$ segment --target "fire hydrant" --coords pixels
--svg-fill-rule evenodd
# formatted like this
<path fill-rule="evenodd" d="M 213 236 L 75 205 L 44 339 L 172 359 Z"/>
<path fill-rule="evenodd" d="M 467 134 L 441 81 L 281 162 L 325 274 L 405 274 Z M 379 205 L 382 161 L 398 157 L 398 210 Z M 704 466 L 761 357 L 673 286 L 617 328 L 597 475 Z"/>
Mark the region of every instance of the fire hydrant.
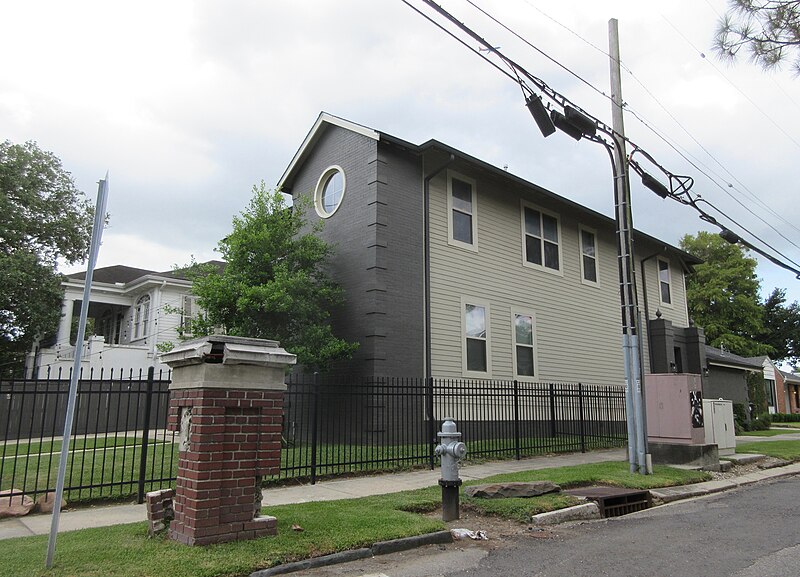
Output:
<path fill-rule="evenodd" d="M 435 454 L 441 458 L 441 477 L 438 484 L 442 487 L 442 521 L 452 521 L 460 518 L 459 503 L 459 488 L 462 483 L 458 473 L 458 463 L 467 453 L 466 445 L 460 441 L 461 433 L 457 431 L 456 423 L 451 418 L 446 418 L 438 435 L 441 443 L 435 447 Z"/>

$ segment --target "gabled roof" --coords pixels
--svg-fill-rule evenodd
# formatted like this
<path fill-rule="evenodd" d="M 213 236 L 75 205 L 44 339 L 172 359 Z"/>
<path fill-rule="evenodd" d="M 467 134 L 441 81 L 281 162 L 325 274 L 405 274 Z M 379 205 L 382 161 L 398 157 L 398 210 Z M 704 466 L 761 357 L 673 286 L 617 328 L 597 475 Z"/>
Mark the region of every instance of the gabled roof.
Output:
<path fill-rule="evenodd" d="M 740 368 L 747 370 L 758 370 L 763 368 L 763 362 L 753 358 L 747 358 L 716 348 L 706 345 L 705 351 L 707 362 L 712 364 L 730 366 Z"/>
<path fill-rule="evenodd" d="M 532 189 L 543 195 L 566 205 L 573 209 L 590 215 L 597 219 L 606 221 L 615 227 L 614 220 L 602 214 L 533 183 L 434 139 L 430 139 L 421 145 L 417 145 L 396 137 L 330 114 L 322 111 L 290 162 L 277 184 L 278 189 L 291 190 L 296 173 L 313 150 L 316 143 L 330 126 L 337 126 L 376 140 L 386 142 L 407 150 L 414 154 L 420 155 L 432 150 L 436 150 L 453 155 L 497 177 L 514 182 L 525 188 Z M 675 251 L 686 269 L 695 264 L 701 264 L 702 260 L 686 252 L 663 241 L 636 230 L 634 235 Z"/>

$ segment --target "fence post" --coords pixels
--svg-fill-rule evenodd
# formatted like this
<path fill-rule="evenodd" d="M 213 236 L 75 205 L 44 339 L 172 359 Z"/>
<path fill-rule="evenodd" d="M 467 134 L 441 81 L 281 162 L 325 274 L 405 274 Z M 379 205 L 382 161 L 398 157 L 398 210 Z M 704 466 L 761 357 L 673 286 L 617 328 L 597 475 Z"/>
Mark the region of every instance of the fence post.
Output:
<path fill-rule="evenodd" d="M 435 470 L 435 464 L 436 429 L 434 415 L 434 384 L 433 377 L 428 377 L 426 384 L 426 407 L 428 427 L 429 461 L 430 470 Z"/>
<path fill-rule="evenodd" d="M 579 410 L 580 422 L 580 434 L 581 452 L 584 453 L 586 452 L 585 438 L 585 422 L 583 396 L 583 387 L 582 383 L 578 383 Z"/>
<path fill-rule="evenodd" d="M 520 436 L 519 399 L 519 384 L 517 380 L 513 380 L 514 413 L 514 425 L 515 447 L 515 455 L 517 461 L 521 459 Z"/>
<path fill-rule="evenodd" d="M 140 505 L 144 502 L 145 490 L 146 465 L 149 439 L 150 422 L 154 375 L 154 366 L 149 366 L 146 387 L 146 393 L 143 432 L 138 484 L 138 497 L 137 501 Z"/>
<path fill-rule="evenodd" d="M 549 388 L 550 414 L 550 434 L 551 438 L 556 438 L 556 422 L 555 399 L 555 387 L 553 383 L 549 383 Z"/>
<path fill-rule="evenodd" d="M 313 388 L 312 401 L 313 399 L 312 414 L 311 465 L 311 483 L 313 486 L 316 482 L 317 470 L 317 448 L 318 426 L 319 385 L 318 373 L 316 371 L 313 375 Z"/>

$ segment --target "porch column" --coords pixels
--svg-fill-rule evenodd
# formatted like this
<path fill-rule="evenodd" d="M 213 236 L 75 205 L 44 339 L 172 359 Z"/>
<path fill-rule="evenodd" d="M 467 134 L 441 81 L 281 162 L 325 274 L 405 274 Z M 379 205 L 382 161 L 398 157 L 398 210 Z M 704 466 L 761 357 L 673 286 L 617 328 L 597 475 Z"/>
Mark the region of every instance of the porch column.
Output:
<path fill-rule="evenodd" d="M 75 301 L 71 299 L 65 299 L 62 304 L 62 315 L 58 330 L 56 342 L 56 347 L 66 347 L 70 345 L 71 332 L 71 328 Z"/>

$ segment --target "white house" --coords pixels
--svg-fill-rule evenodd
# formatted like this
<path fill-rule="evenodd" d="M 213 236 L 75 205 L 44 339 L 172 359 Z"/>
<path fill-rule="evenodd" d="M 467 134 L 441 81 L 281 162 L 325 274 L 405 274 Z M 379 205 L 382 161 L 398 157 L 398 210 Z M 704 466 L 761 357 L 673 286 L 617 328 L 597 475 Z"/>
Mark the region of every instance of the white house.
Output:
<path fill-rule="evenodd" d="M 158 370 L 168 370 L 158 360 L 159 349 L 179 341 L 179 327 L 186 325 L 197 309 L 191 290 L 192 283 L 180 271 L 159 272 L 120 265 L 115 265 L 94 270 L 88 313 L 89 330 L 82 354 L 81 365 L 83 372 L 104 369 L 145 371 L 152 365 Z M 73 367 L 75 355 L 75 334 L 81 309 L 84 289 L 85 272 L 68 275 L 63 283 L 62 319 L 55 337 L 42 342 L 30 353 L 27 365 L 29 374 L 43 378 L 57 375 L 60 369 L 64 375 Z M 218 261 L 211 261 L 219 267 L 223 264 Z"/>

